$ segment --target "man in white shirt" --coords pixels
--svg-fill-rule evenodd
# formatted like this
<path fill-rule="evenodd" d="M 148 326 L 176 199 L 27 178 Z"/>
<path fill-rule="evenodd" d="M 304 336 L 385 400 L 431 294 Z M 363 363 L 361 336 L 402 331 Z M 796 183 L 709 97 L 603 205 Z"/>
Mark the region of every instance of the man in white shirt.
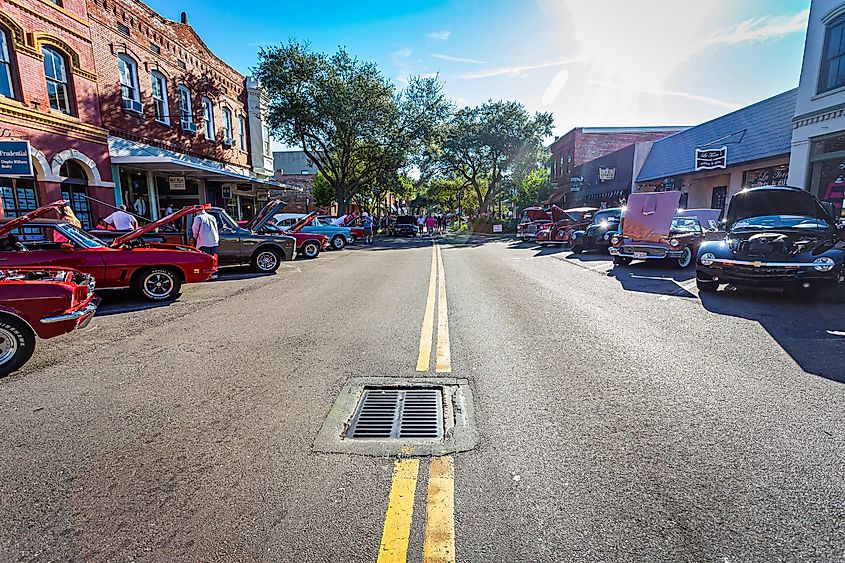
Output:
<path fill-rule="evenodd" d="M 217 223 L 215 218 L 203 209 L 195 216 L 192 226 L 192 235 L 196 242 L 196 248 L 206 254 L 215 255 L 219 244 L 219 237 Z"/>
<path fill-rule="evenodd" d="M 115 230 L 123 231 L 136 229 L 138 226 L 137 220 L 125 210 L 127 209 L 125 205 L 120 205 L 119 209 L 104 219 L 105 223 L 114 227 Z"/>

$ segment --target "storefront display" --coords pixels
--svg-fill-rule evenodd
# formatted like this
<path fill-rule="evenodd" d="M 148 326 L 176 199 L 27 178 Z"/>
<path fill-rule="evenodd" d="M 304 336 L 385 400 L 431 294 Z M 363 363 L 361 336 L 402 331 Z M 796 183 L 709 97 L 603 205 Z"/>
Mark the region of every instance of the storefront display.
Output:
<path fill-rule="evenodd" d="M 836 216 L 845 219 L 845 136 L 840 136 L 813 142 L 811 151 L 812 173 L 810 191 L 822 201 L 829 203 L 833 205 Z"/>
<path fill-rule="evenodd" d="M 786 186 L 789 172 L 789 164 L 785 164 L 777 166 L 769 167 L 746 171 L 743 176 L 743 189 L 754 188 L 765 186 Z"/>

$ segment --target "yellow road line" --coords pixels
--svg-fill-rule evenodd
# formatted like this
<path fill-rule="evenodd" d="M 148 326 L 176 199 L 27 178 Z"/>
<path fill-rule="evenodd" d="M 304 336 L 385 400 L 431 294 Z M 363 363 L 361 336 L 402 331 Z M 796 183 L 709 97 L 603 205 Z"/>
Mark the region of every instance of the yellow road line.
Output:
<path fill-rule="evenodd" d="M 446 294 L 445 273 L 442 256 L 441 247 L 438 245 L 436 249 L 438 262 L 439 276 L 438 313 L 438 325 L 436 359 L 436 373 L 451 373 L 451 357 L 449 336 L 448 315 L 448 311 Z"/>
<path fill-rule="evenodd" d="M 454 518 L 454 466 L 452 456 L 433 458 L 430 463 L 427 502 L 425 536 L 423 552 L 423 563 L 452 563 L 456 562 L 455 545 Z"/>
<path fill-rule="evenodd" d="M 419 459 L 395 460 L 392 482 L 377 563 L 406 563 L 415 492 L 419 467 Z"/>
<path fill-rule="evenodd" d="M 436 287 L 437 273 L 437 247 L 433 243 L 432 250 L 431 271 L 427 302 L 420 336 L 419 353 L 416 371 L 423 372 L 428 372 L 432 346 Z"/>

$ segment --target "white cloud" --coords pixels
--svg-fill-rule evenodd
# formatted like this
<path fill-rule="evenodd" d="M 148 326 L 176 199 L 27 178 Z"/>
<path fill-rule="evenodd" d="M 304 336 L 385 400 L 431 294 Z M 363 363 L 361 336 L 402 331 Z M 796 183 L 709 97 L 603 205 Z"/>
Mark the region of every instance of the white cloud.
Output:
<path fill-rule="evenodd" d="M 573 58 L 549 62 L 523 65 L 508 66 L 467 73 L 458 76 L 458 78 L 467 79 L 476 79 L 487 78 L 506 75 L 518 76 L 529 71 L 562 66 L 575 62 L 579 59 Z"/>
<path fill-rule="evenodd" d="M 732 111 L 739 109 L 741 104 L 724 100 L 717 98 L 700 95 L 684 92 L 646 86 L 634 87 L 601 80 L 589 80 L 588 84 L 599 87 L 618 91 L 622 92 L 647 94 L 659 96 L 677 97 L 693 101 L 700 102 L 715 106 L 724 109 Z"/>
<path fill-rule="evenodd" d="M 780 38 L 791 33 L 802 32 L 807 29 L 809 14 L 809 8 L 790 16 L 768 16 L 750 19 L 730 28 L 718 30 L 711 35 L 702 39 L 699 43 L 701 47 L 716 45 L 729 45 Z"/>
<path fill-rule="evenodd" d="M 449 39 L 451 35 L 451 31 L 445 30 L 434 32 L 428 34 L 427 37 L 432 40 L 439 41 L 445 41 Z"/>
<path fill-rule="evenodd" d="M 473 64 L 486 64 L 486 61 L 479 60 L 448 55 L 435 53 L 431 55 L 434 59 L 435 58 L 451 62 Z"/>

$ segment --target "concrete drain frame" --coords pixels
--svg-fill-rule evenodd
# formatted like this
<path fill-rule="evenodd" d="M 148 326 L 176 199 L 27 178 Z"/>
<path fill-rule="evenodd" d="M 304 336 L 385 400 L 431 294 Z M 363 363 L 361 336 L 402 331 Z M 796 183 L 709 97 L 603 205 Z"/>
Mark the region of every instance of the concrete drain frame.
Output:
<path fill-rule="evenodd" d="M 356 377 L 348 380 L 338 396 L 313 444 L 314 452 L 354 454 L 373 456 L 435 456 L 471 450 L 476 447 L 478 439 L 475 423 L 475 412 L 471 389 L 467 379 L 422 377 L 413 378 L 397 377 Z M 359 410 L 359 404 L 366 391 L 376 389 L 404 391 L 411 389 L 436 389 L 442 392 L 442 407 L 440 411 L 443 417 L 442 437 L 436 439 L 368 438 L 364 439 L 348 437 L 350 428 Z"/>

